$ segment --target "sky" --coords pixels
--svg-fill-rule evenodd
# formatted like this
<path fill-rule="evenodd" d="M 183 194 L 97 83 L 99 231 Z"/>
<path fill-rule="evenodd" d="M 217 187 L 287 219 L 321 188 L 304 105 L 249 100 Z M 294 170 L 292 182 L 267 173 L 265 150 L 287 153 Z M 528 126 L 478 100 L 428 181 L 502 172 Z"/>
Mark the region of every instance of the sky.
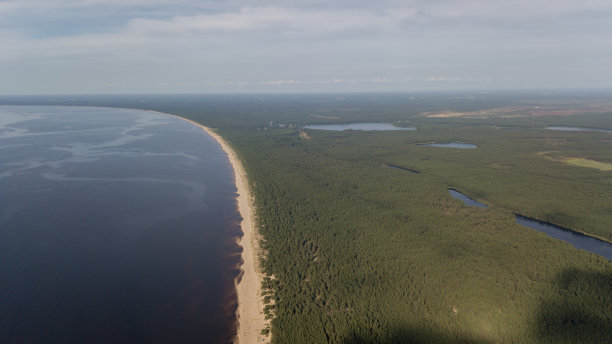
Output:
<path fill-rule="evenodd" d="M 0 94 L 174 93 L 327 92 L 573 88 L 612 88 L 612 0 L 344 0 L 312 1 L 208 0 L 0 0 Z"/>

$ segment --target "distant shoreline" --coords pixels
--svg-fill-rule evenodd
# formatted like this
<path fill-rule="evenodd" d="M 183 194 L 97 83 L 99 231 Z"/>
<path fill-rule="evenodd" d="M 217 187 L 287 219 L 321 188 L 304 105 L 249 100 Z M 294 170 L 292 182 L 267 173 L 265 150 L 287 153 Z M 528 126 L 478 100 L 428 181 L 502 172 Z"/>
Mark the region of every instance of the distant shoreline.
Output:
<path fill-rule="evenodd" d="M 171 116 L 188 122 L 201 128 L 213 138 L 227 155 L 234 172 L 234 179 L 238 194 L 237 201 L 238 211 L 243 219 L 240 224 L 243 235 L 238 243 L 243 247 L 241 273 L 236 282 L 238 305 L 236 313 L 238 321 L 238 327 L 236 337 L 236 343 L 245 344 L 269 342 L 271 338 L 261 334 L 261 330 L 268 327 L 269 321 L 265 319 L 263 311 L 264 307 L 261 292 L 263 278 L 259 265 L 259 241 L 255 226 L 255 209 L 246 173 L 241 162 L 232 147 L 218 134 L 210 128 L 189 119 L 175 115 L 150 110 L 148 111 Z"/>

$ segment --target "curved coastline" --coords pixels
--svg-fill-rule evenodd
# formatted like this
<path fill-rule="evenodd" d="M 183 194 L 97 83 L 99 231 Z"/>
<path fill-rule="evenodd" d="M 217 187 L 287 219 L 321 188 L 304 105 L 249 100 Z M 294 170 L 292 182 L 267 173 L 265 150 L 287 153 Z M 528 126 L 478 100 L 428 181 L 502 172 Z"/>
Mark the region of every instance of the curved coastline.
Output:
<path fill-rule="evenodd" d="M 238 194 L 237 199 L 238 210 L 242 218 L 240 225 L 243 235 L 238 243 L 243 247 L 241 273 L 236 282 L 238 305 L 236 313 L 238 321 L 238 327 L 235 342 L 242 344 L 269 342 L 270 338 L 261 334 L 261 331 L 269 326 L 269 321 L 265 319 L 263 311 L 264 307 L 261 295 L 261 289 L 263 278 L 259 265 L 259 240 L 255 226 L 255 208 L 246 173 L 242 164 L 233 148 L 218 134 L 210 128 L 189 119 L 180 116 L 149 110 L 150 111 L 174 117 L 188 122 L 202 129 L 217 141 L 227 156 L 234 172 L 234 179 Z"/>

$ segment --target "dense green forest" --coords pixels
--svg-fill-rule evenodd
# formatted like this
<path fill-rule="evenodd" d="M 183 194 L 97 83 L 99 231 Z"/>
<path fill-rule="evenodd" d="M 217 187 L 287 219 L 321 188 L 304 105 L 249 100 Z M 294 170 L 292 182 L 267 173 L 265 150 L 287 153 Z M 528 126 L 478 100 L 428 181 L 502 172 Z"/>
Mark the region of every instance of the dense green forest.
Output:
<path fill-rule="evenodd" d="M 246 167 L 256 200 L 258 225 L 263 238 L 265 285 L 274 343 L 609 343 L 612 337 L 612 262 L 514 222 L 514 212 L 612 240 L 612 172 L 564 163 L 565 158 L 582 158 L 612 164 L 612 133 L 588 131 L 551 131 L 546 126 L 574 126 L 612 130 L 612 98 L 605 94 L 569 95 L 514 94 L 460 95 L 437 93 L 431 94 L 276 95 L 224 96 L 162 96 L 86 97 L 68 101 L 60 97 L 39 100 L 46 104 L 117 106 L 148 109 L 177 114 L 214 128 L 234 146 Z M 414 131 L 328 131 L 301 129 L 304 124 L 345 123 L 360 121 L 388 122 L 418 128 Z M 468 207 L 448 194 L 450 186 L 491 207 L 485 208 Z M 453 141 L 476 143 L 477 149 L 451 149 L 425 146 L 421 143 Z M 470 113 L 453 117 L 426 117 L 439 112 Z M 33 101 L 27 98 L 14 98 L 13 103 Z M 419 172 L 389 168 L 389 164 Z"/>

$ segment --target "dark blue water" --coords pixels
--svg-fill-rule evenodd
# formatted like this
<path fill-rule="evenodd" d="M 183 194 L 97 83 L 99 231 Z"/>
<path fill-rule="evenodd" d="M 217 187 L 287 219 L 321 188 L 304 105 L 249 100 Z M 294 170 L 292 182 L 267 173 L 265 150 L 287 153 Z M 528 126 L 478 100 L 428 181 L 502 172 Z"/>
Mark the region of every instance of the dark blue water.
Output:
<path fill-rule="evenodd" d="M 417 130 L 413 127 L 399 127 L 389 123 L 350 123 L 348 124 L 332 124 L 308 125 L 303 128 L 308 129 L 326 130 L 335 131 L 356 130 L 367 131 L 378 131 L 401 130 Z"/>
<path fill-rule="evenodd" d="M 601 255 L 608 259 L 612 260 L 612 244 L 603 241 L 571 230 L 548 223 L 516 214 L 516 222 L 520 224 L 545 233 L 549 236 L 556 239 L 562 240 L 571 244 L 576 248 L 586 250 Z M 452 197 L 459 199 L 464 202 L 465 205 L 486 208 L 489 206 L 472 199 L 454 189 L 450 188 L 449 191 Z"/>
<path fill-rule="evenodd" d="M 68 107 L 0 107 L 0 343 L 152 343 L 229 342 L 236 328 L 234 280 L 238 272 L 240 249 L 235 242 L 240 235 L 232 171 L 226 156 L 215 141 L 200 129 L 182 120 L 151 112 L 102 108 Z"/>
<path fill-rule="evenodd" d="M 449 192 L 451 196 L 460 200 L 463 201 L 464 204 L 468 206 L 473 206 L 485 208 L 488 208 L 488 206 L 484 204 L 472 199 L 456 190 L 451 188 L 448 188 Z"/>
<path fill-rule="evenodd" d="M 562 227 L 516 214 L 516 222 L 520 224 L 545 233 L 550 237 L 568 242 L 576 248 L 586 250 L 602 256 L 612 261 L 612 244 L 578 233 Z"/>
<path fill-rule="evenodd" d="M 425 144 L 425 146 L 442 147 L 447 148 L 468 149 L 472 149 L 477 148 L 477 145 L 469 143 L 454 142 L 451 142 L 447 143 L 437 143 Z"/>

